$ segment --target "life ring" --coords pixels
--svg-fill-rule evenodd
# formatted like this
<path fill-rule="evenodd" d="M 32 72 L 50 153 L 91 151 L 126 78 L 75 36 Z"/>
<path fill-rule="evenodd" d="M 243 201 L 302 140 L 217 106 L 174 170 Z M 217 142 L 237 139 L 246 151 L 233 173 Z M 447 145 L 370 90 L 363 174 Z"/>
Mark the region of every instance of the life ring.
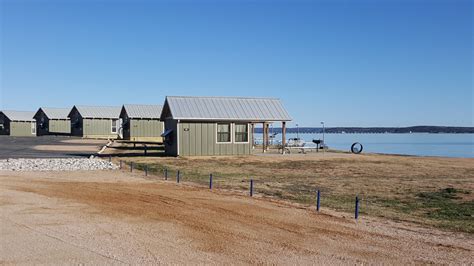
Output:
<path fill-rule="evenodd" d="M 357 142 L 356 142 L 352 144 L 351 148 L 351 152 L 355 154 L 360 154 L 362 152 L 363 148 L 362 144 L 361 144 Z"/>

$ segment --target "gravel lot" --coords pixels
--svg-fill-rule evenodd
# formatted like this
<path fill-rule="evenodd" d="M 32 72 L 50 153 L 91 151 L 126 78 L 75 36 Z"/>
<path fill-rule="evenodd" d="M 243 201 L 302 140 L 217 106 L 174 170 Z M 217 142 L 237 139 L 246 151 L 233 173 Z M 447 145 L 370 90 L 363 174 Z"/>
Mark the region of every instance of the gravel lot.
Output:
<path fill-rule="evenodd" d="M 59 158 L 57 159 L 10 159 L 0 160 L 0 170 L 15 171 L 70 171 L 93 170 L 113 170 L 119 168 L 112 163 L 104 160 L 98 159 L 74 158 Z"/>
<path fill-rule="evenodd" d="M 0 136 L 0 159 L 21 158 L 60 158 L 83 157 L 88 157 L 100 150 L 101 147 L 107 143 L 107 140 L 94 140 L 78 138 L 74 137 L 54 136 L 23 137 Z"/>

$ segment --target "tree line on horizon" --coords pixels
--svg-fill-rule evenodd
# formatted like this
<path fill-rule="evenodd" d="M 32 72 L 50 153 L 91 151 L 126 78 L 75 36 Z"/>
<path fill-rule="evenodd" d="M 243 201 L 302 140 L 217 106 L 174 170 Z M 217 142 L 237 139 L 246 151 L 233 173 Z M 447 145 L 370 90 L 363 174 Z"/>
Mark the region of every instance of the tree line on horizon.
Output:
<path fill-rule="evenodd" d="M 461 127 L 439 126 L 412 126 L 410 127 L 329 127 L 324 129 L 325 133 L 457 133 L 455 134 L 467 133 L 474 134 L 474 127 Z M 324 132 L 322 127 L 291 127 L 286 129 L 287 134 L 288 133 L 315 134 Z M 270 129 L 272 133 L 281 133 L 283 128 L 279 127 L 275 127 Z M 255 128 L 255 133 L 263 133 L 263 128 Z"/>

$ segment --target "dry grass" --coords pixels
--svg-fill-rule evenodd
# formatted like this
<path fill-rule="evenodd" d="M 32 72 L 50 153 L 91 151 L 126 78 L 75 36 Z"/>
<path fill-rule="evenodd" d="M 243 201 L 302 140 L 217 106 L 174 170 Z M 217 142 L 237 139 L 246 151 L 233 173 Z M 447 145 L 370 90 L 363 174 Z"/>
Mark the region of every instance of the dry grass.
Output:
<path fill-rule="evenodd" d="M 315 191 L 321 189 L 323 207 L 351 213 L 354 209 L 354 201 L 356 194 L 361 197 L 361 214 L 384 217 L 394 220 L 410 221 L 426 225 L 441 227 L 451 230 L 474 233 L 474 159 L 435 158 L 368 154 L 364 155 L 356 155 L 340 153 L 326 153 L 325 155 L 319 154 L 266 155 L 217 157 L 172 158 L 162 157 L 122 157 L 123 161 L 134 161 L 138 168 L 143 169 L 146 164 L 150 172 L 161 178 L 164 168 L 168 169 L 170 178 L 174 179 L 178 169 L 181 173 L 182 179 L 207 186 L 209 181 L 209 174 L 213 172 L 215 188 L 248 190 L 250 177 L 254 180 L 254 187 L 258 194 L 310 205 L 315 203 Z"/>

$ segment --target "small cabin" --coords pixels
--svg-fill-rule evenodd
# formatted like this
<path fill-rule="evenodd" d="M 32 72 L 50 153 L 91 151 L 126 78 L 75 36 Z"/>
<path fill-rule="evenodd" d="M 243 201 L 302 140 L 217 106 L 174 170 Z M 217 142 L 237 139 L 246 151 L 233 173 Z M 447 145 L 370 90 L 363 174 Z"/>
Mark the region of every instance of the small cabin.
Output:
<path fill-rule="evenodd" d="M 283 134 L 282 140 L 284 144 L 286 122 L 291 120 L 290 116 L 279 99 L 269 98 L 219 97 L 196 97 L 168 96 L 165 100 L 161 117 L 165 125 L 164 137 L 165 153 L 171 156 L 204 156 L 227 155 L 247 155 L 252 153 L 254 140 L 253 135 L 255 124 L 262 123 L 264 127 L 264 139 L 268 140 L 268 124 L 274 122 L 282 122 Z M 266 151 L 266 143 L 264 140 L 263 151 Z"/>
<path fill-rule="evenodd" d="M 71 131 L 71 125 L 70 120 L 68 116 L 70 109 L 66 108 L 60 108 L 40 107 L 34 116 L 35 121 L 36 119 L 37 134 L 38 136 L 47 135 L 70 135 Z"/>
<path fill-rule="evenodd" d="M 70 111 L 68 115 L 71 122 L 71 135 L 85 138 L 108 139 L 115 139 L 119 138 L 121 126 L 120 115 L 121 107 L 99 106 L 74 106 Z"/>
<path fill-rule="evenodd" d="M 137 105 L 127 104 L 122 107 L 120 115 L 121 120 L 122 118 L 123 138 L 124 140 L 153 142 L 162 142 L 161 134 L 163 133 L 164 123 L 160 119 L 162 109 L 162 105 Z"/>
<path fill-rule="evenodd" d="M 35 113 L 31 111 L 18 111 L 4 110 L 0 112 L 0 135 L 5 135 L 23 137 L 28 136 L 28 137 L 32 136 L 36 136 L 36 122 L 33 117 Z"/>

